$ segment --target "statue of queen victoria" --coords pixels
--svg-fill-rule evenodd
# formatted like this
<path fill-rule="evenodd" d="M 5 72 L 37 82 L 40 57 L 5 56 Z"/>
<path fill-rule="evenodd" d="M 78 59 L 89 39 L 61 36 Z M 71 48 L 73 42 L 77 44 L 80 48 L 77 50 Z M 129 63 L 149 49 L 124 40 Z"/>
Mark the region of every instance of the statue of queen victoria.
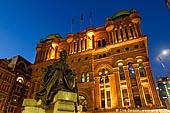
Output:
<path fill-rule="evenodd" d="M 73 92 L 75 93 L 79 92 L 77 90 L 75 79 L 76 75 L 75 74 L 69 67 L 66 63 L 67 54 L 66 50 L 64 50 L 60 52 L 60 60 L 57 62 L 56 62 L 50 67 L 44 69 L 44 73 L 42 77 L 42 81 L 40 89 L 37 93 L 35 99 L 36 97 L 36 101 L 37 100 L 41 99 L 42 101 L 41 106 L 43 109 L 47 109 L 51 102 L 52 102 L 55 95 L 59 91 Z"/>

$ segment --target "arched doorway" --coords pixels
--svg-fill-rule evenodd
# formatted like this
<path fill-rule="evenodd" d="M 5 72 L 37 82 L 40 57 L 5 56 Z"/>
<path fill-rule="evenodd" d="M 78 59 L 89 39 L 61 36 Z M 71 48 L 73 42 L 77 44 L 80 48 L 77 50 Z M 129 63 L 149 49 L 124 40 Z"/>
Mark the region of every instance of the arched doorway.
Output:
<path fill-rule="evenodd" d="M 87 101 L 85 97 L 85 96 L 80 95 L 79 97 L 80 105 L 82 105 L 82 111 L 87 111 Z"/>

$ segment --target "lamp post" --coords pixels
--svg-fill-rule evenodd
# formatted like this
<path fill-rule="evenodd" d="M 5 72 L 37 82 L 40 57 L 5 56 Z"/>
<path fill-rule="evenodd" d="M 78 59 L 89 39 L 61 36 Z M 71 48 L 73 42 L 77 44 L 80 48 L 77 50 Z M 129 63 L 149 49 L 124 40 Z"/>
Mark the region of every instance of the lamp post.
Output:
<path fill-rule="evenodd" d="M 166 49 L 162 51 L 158 58 L 161 64 L 161 65 L 165 71 L 167 76 L 169 75 L 169 70 L 165 65 L 162 60 L 163 59 L 167 58 L 165 59 L 170 60 L 170 53 L 170 49 Z M 169 57 L 169 58 L 167 57 L 168 55 Z"/>

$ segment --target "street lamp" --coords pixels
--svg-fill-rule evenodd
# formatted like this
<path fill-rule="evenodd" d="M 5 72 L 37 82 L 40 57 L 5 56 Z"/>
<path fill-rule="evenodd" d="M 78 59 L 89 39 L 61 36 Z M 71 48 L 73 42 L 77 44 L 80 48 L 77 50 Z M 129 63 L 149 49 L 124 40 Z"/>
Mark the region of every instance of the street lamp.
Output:
<path fill-rule="evenodd" d="M 158 57 L 158 59 L 161 64 L 161 65 L 165 71 L 167 76 L 168 74 L 169 76 L 169 70 L 164 64 L 162 60 L 163 59 L 165 59 L 170 60 L 169 58 L 166 58 L 166 56 L 170 56 L 170 49 L 165 49 L 165 51 L 164 49 Z"/>
<path fill-rule="evenodd" d="M 169 55 L 170 57 L 170 49 L 166 49 L 162 51 L 162 55 Z"/>

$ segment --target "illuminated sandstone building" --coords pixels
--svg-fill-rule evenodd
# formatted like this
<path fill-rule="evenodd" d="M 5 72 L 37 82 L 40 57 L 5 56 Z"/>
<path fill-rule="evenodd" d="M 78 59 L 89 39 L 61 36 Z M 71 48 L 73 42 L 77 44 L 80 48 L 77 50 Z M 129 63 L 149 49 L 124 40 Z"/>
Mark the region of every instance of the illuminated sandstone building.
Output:
<path fill-rule="evenodd" d="M 25 99 L 28 91 L 29 82 L 31 78 L 31 73 L 32 69 L 28 67 L 32 64 L 31 63 L 22 57 L 18 55 L 10 59 L 0 59 L 0 113 L 21 113 L 22 108 L 22 104 L 24 97 Z"/>
<path fill-rule="evenodd" d="M 72 69 L 76 72 L 77 76 L 77 80 L 80 98 L 80 102 L 83 106 L 83 111 L 89 111 L 109 109 L 120 108 L 150 107 L 153 106 L 159 107 L 162 106 L 158 93 L 156 89 L 151 69 L 149 60 L 148 51 L 147 36 L 142 34 L 140 27 L 140 21 L 141 19 L 139 14 L 134 9 L 130 10 L 132 11 L 122 10 L 116 13 L 111 17 L 107 17 L 107 20 L 104 26 L 101 26 L 96 28 L 92 27 L 92 26 L 84 30 L 74 34 L 68 34 L 67 37 L 63 38 L 58 34 L 52 34 L 47 36 L 45 40 L 40 40 L 40 43 L 37 45 L 36 50 L 37 51 L 34 65 L 32 65 L 32 76 L 31 85 L 28 97 L 33 99 L 40 86 L 40 81 L 42 73 L 42 68 L 52 65 L 55 61 L 59 59 L 59 52 L 64 49 L 68 51 L 69 56 L 68 57 L 67 62 Z"/>

